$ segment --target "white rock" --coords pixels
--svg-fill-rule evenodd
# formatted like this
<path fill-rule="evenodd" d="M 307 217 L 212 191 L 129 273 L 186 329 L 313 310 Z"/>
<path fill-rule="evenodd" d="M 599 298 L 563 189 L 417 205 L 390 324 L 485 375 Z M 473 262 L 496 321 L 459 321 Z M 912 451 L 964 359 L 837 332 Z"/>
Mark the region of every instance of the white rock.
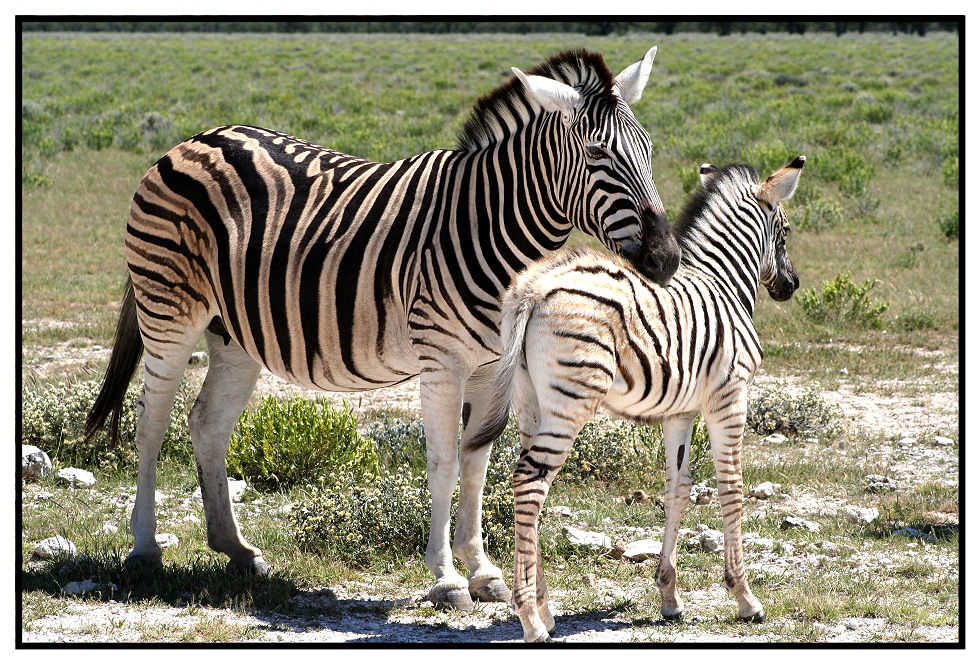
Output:
<path fill-rule="evenodd" d="M 276 514 L 283 515 L 287 515 L 291 513 L 294 507 L 294 503 L 288 503 L 274 511 Z"/>
<path fill-rule="evenodd" d="M 35 499 L 43 501 L 51 499 L 54 497 L 53 493 L 46 491 L 42 491 L 35 494 Z"/>
<path fill-rule="evenodd" d="M 823 541 L 820 545 L 821 550 L 825 553 L 829 555 L 834 555 L 839 553 L 840 547 L 836 544 L 832 542 L 828 541 Z"/>
<path fill-rule="evenodd" d="M 841 510 L 850 522 L 857 524 L 871 524 L 879 515 L 878 509 L 874 507 L 864 508 L 857 507 L 852 505 L 843 506 Z"/>
<path fill-rule="evenodd" d="M 119 529 L 115 524 L 107 522 L 102 525 L 102 527 L 95 533 L 109 535 L 117 533 Z"/>
<path fill-rule="evenodd" d="M 202 351 L 193 352 L 187 363 L 192 366 L 197 365 L 203 365 L 207 363 L 208 358 L 206 353 Z"/>
<path fill-rule="evenodd" d="M 805 529 L 809 531 L 816 532 L 820 531 L 820 524 L 797 517 L 788 516 L 784 518 L 781 524 L 781 529 Z"/>
<path fill-rule="evenodd" d="M 778 433 L 770 434 L 760 441 L 765 444 L 781 444 L 785 443 L 788 439 L 786 436 Z"/>
<path fill-rule="evenodd" d="M 935 444 L 941 446 L 950 446 L 954 445 L 954 441 L 950 438 L 942 436 L 936 436 L 934 439 Z"/>
<path fill-rule="evenodd" d="M 562 529 L 562 533 L 571 545 L 578 547 L 583 547 L 606 552 L 612 550 L 612 542 L 608 536 L 599 532 L 595 532 L 579 529 L 569 525 L 565 525 Z"/>
<path fill-rule="evenodd" d="M 783 541 L 780 541 L 775 544 L 774 549 L 784 555 L 789 556 L 793 555 L 795 551 L 795 547 L 791 544 Z"/>
<path fill-rule="evenodd" d="M 900 448 L 912 447 L 916 444 L 916 440 L 913 438 L 907 437 L 903 438 L 897 442 L 897 446 Z"/>
<path fill-rule="evenodd" d="M 569 507 L 560 505 L 555 506 L 548 506 L 546 511 L 550 514 L 551 513 L 564 517 L 573 517 L 573 511 Z"/>
<path fill-rule="evenodd" d="M 704 551 L 712 553 L 722 551 L 724 547 L 723 533 L 719 531 L 707 528 L 686 542 L 691 545 L 699 545 Z"/>
<path fill-rule="evenodd" d="M 690 492 L 690 501 L 697 504 L 708 504 L 716 494 L 716 488 L 709 486 L 707 481 L 692 485 Z"/>
<path fill-rule="evenodd" d="M 772 550 L 775 545 L 774 539 L 763 537 L 753 533 L 744 533 L 742 542 L 745 549 L 758 550 Z M 749 534 L 754 534 L 750 536 Z"/>
<path fill-rule="evenodd" d="M 76 546 L 69 540 L 60 536 L 54 536 L 41 541 L 35 548 L 32 553 L 32 559 L 49 559 L 60 556 L 74 556 L 77 552 Z"/>
<path fill-rule="evenodd" d="M 840 369 L 840 374 L 843 375 L 848 375 L 848 369 L 845 367 L 844 367 Z"/>
<path fill-rule="evenodd" d="M 621 557 L 633 562 L 640 562 L 649 559 L 659 559 L 662 549 L 662 543 L 652 539 L 643 539 L 627 544 Z"/>
<path fill-rule="evenodd" d="M 91 578 L 80 581 L 75 581 L 67 583 L 61 591 L 65 594 L 73 595 L 84 594 L 88 592 L 93 591 L 99 587 Z"/>
<path fill-rule="evenodd" d="M 161 533 L 155 535 L 155 539 L 160 548 L 165 548 L 175 546 L 179 544 L 179 540 L 177 536 L 171 533 Z"/>
<path fill-rule="evenodd" d="M 188 522 L 194 524 L 200 524 L 201 520 L 196 516 L 192 514 L 187 514 L 182 518 L 180 522 Z"/>
<path fill-rule="evenodd" d="M 867 492 L 876 493 L 891 491 L 896 490 L 897 484 L 892 478 L 882 475 L 872 474 L 864 475 L 864 487 Z"/>
<path fill-rule="evenodd" d="M 96 481 L 95 475 L 86 470 L 75 468 L 65 468 L 57 472 L 58 478 L 74 487 L 89 488 L 95 485 Z"/>
<path fill-rule="evenodd" d="M 759 499 L 767 499 L 775 494 L 775 486 L 770 482 L 767 481 L 757 485 L 750 490 L 750 495 Z"/>
<path fill-rule="evenodd" d="M 241 502 L 244 491 L 247 487 L 247 483 L 243 480 L 237 480 L 229 478 L 228 480 L 228 490 L 232 502 Z M 199 486 L 192 495 L 190 499 L 198 503 L 202 503 L 203 501 L 201 488 Z"/>
<path fill-rule="evenodd" d="M 52 472 L 53 468 L 51 461 L 47 454 L 36 446 L 21 444 L 22 479 L 38 479 L 47 476 Z"/>

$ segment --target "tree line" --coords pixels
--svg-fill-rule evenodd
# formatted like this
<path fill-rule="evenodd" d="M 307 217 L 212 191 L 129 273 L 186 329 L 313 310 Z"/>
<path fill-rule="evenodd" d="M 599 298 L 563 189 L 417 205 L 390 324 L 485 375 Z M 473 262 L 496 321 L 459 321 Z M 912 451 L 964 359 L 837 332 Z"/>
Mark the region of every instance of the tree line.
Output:
<path fill-rule="evenodd" d="M 531 33 L 544 32 L 604 35 L 644 32 L 670 34 L 687 32 L 714 33 L 723 36 L 735 34 L 781 32 L 796 34 L 835 32 L 838 36 L 850 32 L 866 32 L 925 35 L 931 31 L 958 31 L 961 23 L 957 20 L 937 21 L 667 21 L 642 22 L 604 21 L 473 21 L 433 20 L 377 21 L 353 19 L 322 21 L 175 21 L 141 20 L 70 21 L 60 20 L 24 21 L 21 28 L 27 32 L 189 32 L 224 33 L 247 32 L 280 33 Z"/>

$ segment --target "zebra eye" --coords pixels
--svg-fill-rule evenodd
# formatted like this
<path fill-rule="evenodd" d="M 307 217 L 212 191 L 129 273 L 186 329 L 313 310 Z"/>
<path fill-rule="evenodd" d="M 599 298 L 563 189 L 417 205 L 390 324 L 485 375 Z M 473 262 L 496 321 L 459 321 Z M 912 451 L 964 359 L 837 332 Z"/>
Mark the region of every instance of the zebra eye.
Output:
<path fill-rule="evenodd" d="M 588 157 L 593 160 L 601 160 L 608 157 L 608 152 L 602 144 L 597 142 L 590 142 L 585 144 L 585 152 Z"/>

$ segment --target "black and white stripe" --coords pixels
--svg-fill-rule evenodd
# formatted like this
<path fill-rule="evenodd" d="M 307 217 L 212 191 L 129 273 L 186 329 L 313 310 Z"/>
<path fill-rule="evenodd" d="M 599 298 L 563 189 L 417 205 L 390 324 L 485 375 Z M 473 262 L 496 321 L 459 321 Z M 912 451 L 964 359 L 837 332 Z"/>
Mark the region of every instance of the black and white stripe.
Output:
<path fill-rule="evenodd" d="M 513 596 L 528 641 L 547 640 L 554 627 L 541 568 L 536 523 L 551 483 L 563 464 L 579 431 L 601 405 L 616 415 L 648 423 L 663 422 L 667 461 L 666 525 L 657 581 L 663 595 L 663 615 L 677 619 L 683 607 L 676 593 L 676 540 L 682 512 L 690 497 L 689 446 L 695 414 L 702 413 L 710 434 L 725 533 L 725 581 L 737 600 L 739 617 L 762 620 L 764 611 L 745 581 L 740 532 L 742 489 L 740 447 L 745 425 L 747 388 L 762 360 L 762 350 L 751 318 L 760 282 L 777 301 L 791 297 L 799 282 L 786 253 L 785 238 L 789 228 L 781 202 L 793 195 L 804 161 L 802 156 L 761 183 L 751 167 L 734 165 L 719 169 L 706 164 L 701 169 L 702 186 L 683 211 L 675 230 L 684 254 L 679 268 L 667 287 L 651 282 L 618 257 L 587 250 L 558 252 L 520 273 L 504 298 L 503 347 L 491 411 L 472 440 L 475 448 L 493 439 L 505 424 L 510 402 L 517 408 L 523 449 L 514 474 L 516 565 Z"/>
<path fill-rule="evenodd" d="M 651 177 L 649 138 L 628 107 L 640 98 L 655 49 L 614 79 L 598 55 L 581 51 L 559 55 L 478 101 L 455 150 L 437 150 L 390 163 L 379 163 L 337 152 L 276 131 L 234 124 L 205 131 L 174 147 L 147 172 L 134 195 L 126 239 L 132 293 L 120 319 L 118 338 L 139 334 L 146 352 L 144 393 L 137 437 L 140 448 L 140 478 L 133 518 L 134 558 L 159 559 L 152 502 L 157 450 L 186 359 L 203 333 L 211 353 L 208 375 L 190 421 L 205 502 L 209 543 L 242 567 L 265 570 L 260 552 L 241 538 L 226 496 L 224 454 L 233 425 L 250 395 L 261 366 L 292 383 L 333 391 L 357 391 L 397 384 L 420 374 L 433 503 L 433 523 L 426 560 L 437 579 L 432 600 L 467 607 L 471 593 L 486 600 L 507 598 L 501 572 L 483 554 L 479 517 L 487 451 L 463 452 L 461 506 L 454 546 L 449 548 L 449 500 L 459 472 L 456 448 L 460 411 L 481 418 L 499 348 L 500 294 L 526 265 L 561 246 L 575 226 L 596 237 L 655 279 L 669 279 L 680 257 Z M 121 404 L 121 394 L 139 359 L 130 350 L 113 354 L 100 400 L 89 418 L 92 432 Z M 453 550 L 472 571 L 468 584 L 452 567 Z"/>

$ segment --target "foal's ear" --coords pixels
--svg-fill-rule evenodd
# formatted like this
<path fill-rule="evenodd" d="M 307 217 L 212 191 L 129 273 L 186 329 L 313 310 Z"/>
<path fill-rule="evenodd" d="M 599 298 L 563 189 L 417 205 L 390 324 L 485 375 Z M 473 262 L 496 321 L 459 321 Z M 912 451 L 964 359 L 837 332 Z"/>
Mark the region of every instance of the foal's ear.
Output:
<path fill-rule="evenodd" d="M 700 165 L 699 172 L 700 181 L 702 186 L 706 186 L 711 181 L 715 178 L 719 171 L 717 167 L 709 163 L 704 163 Z"/>
<path fill-rule="evenodd" d="M 773 206 L 792 197 L 795 192 L 806 158 L 801 154 L 786 166 L 780 169 L 767 178 L 759 187 L 757 197 Z"/>
<path fill-rule="evenodd" d="M 658 46 L 653 46 L 646 53 L 642 59 L 626 67 L 615 79 L 615 88 L 630 107 L 639 101 L 647 84 L 653 61 L 658 50 Z"/>

